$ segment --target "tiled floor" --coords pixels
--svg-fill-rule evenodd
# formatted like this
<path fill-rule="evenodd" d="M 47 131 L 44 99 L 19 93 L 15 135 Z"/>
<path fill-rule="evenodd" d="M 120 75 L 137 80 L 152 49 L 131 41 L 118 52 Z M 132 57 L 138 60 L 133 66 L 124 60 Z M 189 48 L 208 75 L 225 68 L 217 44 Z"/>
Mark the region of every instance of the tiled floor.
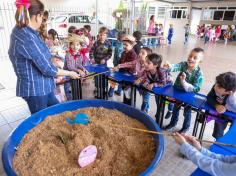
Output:
<path fill-rule="evenodd" d="M 157 48 L 155 51 L 163 55 L 164 59 L 174 63 L 186 60 L 188 54 L 191 49 L 198 46 L 205 48 L 205 58 L 201 66 L 204 72 L 204 83 L 201 92 L 206 94 L 210 89 L 214 83 L 215 76 L 220 73 L 231 70 L 231 71 L 235 71 L 236 67 L 235 63 L 236 59 L 234 56 L 236 45 L 230 45 L 226 46 L 222 44 L 204 45 L 203 42 L 195 39 L 191 39 L 189 45 L 183 45 L 182 41 L 174 42 L 172 46 L 166 46 Z M 10 62 L 6 60 L 0 63 L 0 70 L 4 72 L 6 76 L 0 75 L 0 82 L 6 88 L 1 90 L 0 91 L 0 151 L 1 151 L 5 141 L 12 130 L 30 114 L 25 102 L 20 98 L 15 97 L 15 89 L 16 79 Z M 165 149 L 163 157 L 158 166 L 156 167 L 151 175 L 154 176 L 189 176 L 196 167 L 190 161 L 179 156 L 178 150 L 178 146 L 174 143 L 173 139 L 167 137 L 165 140 Z M 212 140 L 211 134 L 212 132 L 213 122 L 209 122 L 205 132 L 204 138 Z M 153 96 L 151 99 L 151 110 L 150 114 L 153 118 L 157 107 L 156 106 Z M 87 97 L 91 98 L 92 87 L 87 88 L 83 90 Z M 0 163 L 0 176 L 5 176 L 2 166 L 1 160 Z M 138 96 L 137 107 L 140 107 L 142 97 Z M 121 101 L 122 97 L 113 97 L 112 100 Z M 178 129 L 182 124 L 182 118 L 181 117 L 177 127 Z M 192 118 L 192 123 L 194 123 L 196 113 L 193 113 Z M 165 120 L 163 124 L 167 124 L 169 120 Z M 192 131 L 190 128 L 190 135 Z"/>

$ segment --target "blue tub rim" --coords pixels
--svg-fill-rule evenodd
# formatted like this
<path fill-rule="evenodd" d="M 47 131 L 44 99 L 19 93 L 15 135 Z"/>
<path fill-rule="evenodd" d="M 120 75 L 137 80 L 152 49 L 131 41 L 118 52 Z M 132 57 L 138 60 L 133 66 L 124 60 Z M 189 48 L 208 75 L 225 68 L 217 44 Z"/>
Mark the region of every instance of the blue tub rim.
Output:
<path fill-rule="evenodd" d="M 147 118 L 150 123 L 152 124 L 154 129 L 150 130 L 161 131 L 160 127 L 157 124 L 151 117 L 138 109 L 122 103 L 108 100 L 90 99 L 86 100 L 83 100 L 69 101 L 49 107 L 34 114 L 26 118 L 18 127 L 13 130 L 4 144 L 2 151 L 2 158 L 3 166 L 5 171 L 8 176 L 16 176 L 16 174 L 13 168 L 13 158 L 15 153 L 15 149 L 18 145 L 26 133 L 43 121 L 46 117 L 50 115 L 54 115 L 65 111 L 71 111 L 75 110 L 79 108 L 94 107 L 102 107 L 110 109 L 112 109 L 113 108 L 108 108 L 109 104 L 110 103 L 115 105 L 117 105 L 113 107 L 114 110 L 118 106 L 120 106 L 124 108 L 130 108 L 137 112 L 135 113 L 140 113 Z M 150 164 L 146 169 L 146 170 L 141 173 L 140 176 L 145 176 L 149 175 L 158 164 L 160 161 L 162 157 L 164 150 L 164 139 L 162 135 L 158 135 L 158 142 L 159 144 L 154 158 Z M 16 136 L 21 130 L 22 127 L 26 132 L 22 134 L 20 135 L 22 136 Z M 21 137 L 13 144 L 14 140 L 12 139 L 17 137 Z M 41 117 L 39 119 L 35 121 L 30 121 L 37 117 Z M 67 107 L 67 110 L 60 110 L 61 107 Z M 95 104 L 100 104 L 100 106 L 95 106 Z M 120 111 L 124 113 L 122 110 L 116 109 Z M 132 115 L 127 115 L 133 118 Z M 87 106 L 85 105 L 89 105 L 92 104 L 91 106 Z M 68 109 L 69 106 L 72 109 Z M 142 123 L 139 119 L 136 119 Z M 146 125 L 145 123 L 144 125 L 149 129 Z M 23 127 L 27 127 L 27 129 L 26 129 Z M 81 105 L 82 107 L 78 106 Z"/>

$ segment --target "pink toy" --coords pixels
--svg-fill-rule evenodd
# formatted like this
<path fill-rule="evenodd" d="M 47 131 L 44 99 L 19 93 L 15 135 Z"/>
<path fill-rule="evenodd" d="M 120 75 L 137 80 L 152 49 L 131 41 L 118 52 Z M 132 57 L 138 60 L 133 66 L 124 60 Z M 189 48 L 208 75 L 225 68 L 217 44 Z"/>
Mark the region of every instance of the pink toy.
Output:
<path fill-rule="evenodd" d="M 78 159 L 78 163 L 82 168 L 94 162 L 96 158 L 97 154 L 97 147 L 93 145 L 90 145 L 88 146 L 81 151 Z"/>

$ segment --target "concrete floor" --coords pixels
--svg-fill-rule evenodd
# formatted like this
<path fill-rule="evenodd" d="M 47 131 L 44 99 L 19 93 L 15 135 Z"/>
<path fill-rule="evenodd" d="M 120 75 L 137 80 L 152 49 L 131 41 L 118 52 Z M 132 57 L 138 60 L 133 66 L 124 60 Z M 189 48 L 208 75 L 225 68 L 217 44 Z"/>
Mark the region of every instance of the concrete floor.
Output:
<path fill-rule="evenodd" d="M 236 63 L 235 65 L 236 58 L 234 57 L 236 46 L 232 43 L 226 46 L 221 43 L 210 45 L 204 45 L 202 40 L 191 38 L 188 45 L 184 45 L 182 41 L 174 41 L 171 46 L 167 46 L 159 47 L 155 49 L 156 52 L 163 55 L 164 59 L 170 61 L 171 63 L 175 63 L 186 60 L 190 50 L 196 47 L 202 47 L 205 51 L 205 58 L 201 66 L 204 73 L 204 83 L 201 92 L 205 94 L 209 91 L 214 83 L 217 74 L 227 71 L 236 71 Z M 30 113 L 26 104 L 22 99 L 15 96 L 15 90 L 16 78 L 9 60 L 5 60 L 0 62 L 0 69 L 2 74 L 0 76 L 0 83 L 6 88 L 0 90 L 0 152 L 2 149 L 4 142 L 12 131 L 26 118 L 30 115 Z M 160 163 L 154 170 L 151 176 L 188 176 L 197 168 L 190 161 L 179 156 L 178 147 L 171 138 L 166 137 L 165 140 L 165 149 L 164 154 Z M 207 126 L 204 137 L 204 139 L 214 140 L 211 136 L 213 124 L 211 121 Z M 153 118 L 156 110 L 156 106 L 153 96 L 151 99 L 151 110 L 150 114 Z M 6 176 L 2 167 L 2 163 L 0 160 L 0 176 Z M 141 99 L 138 95 L 137 107 L 140 107 Z M 91 97 L 92 87 L 89 92 L 87 90 L 87 98 Z M 182 124 L 182 112 L 181 117 L 177 127 L 178 129 Z M 113 97 L 112 100 L 121 101 L 121 97 Z M 195 113 L 192 114 L 192 127 L 195 119 Z M 164 124 L 168 124 L 168 120 L 164 120 Z M 189 132 L 191 135 L 192 129 Z"/>

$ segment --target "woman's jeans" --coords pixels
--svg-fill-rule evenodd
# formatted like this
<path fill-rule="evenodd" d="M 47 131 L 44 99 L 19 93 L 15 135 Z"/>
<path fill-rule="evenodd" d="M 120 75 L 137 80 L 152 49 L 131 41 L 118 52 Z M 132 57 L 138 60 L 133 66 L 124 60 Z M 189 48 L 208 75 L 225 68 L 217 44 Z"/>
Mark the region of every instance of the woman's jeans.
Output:
<path fill-rule="evenodd" d="M 32 114 L 33 114 L 48 107 L 59 103 L 59 102 L 54 93 L 55 92 L 52 92 L 46 95 L 40 96 L 35 96 L 23 97 L 23 99 L 27 102 L 29 109 L 31 113 Z"/>

